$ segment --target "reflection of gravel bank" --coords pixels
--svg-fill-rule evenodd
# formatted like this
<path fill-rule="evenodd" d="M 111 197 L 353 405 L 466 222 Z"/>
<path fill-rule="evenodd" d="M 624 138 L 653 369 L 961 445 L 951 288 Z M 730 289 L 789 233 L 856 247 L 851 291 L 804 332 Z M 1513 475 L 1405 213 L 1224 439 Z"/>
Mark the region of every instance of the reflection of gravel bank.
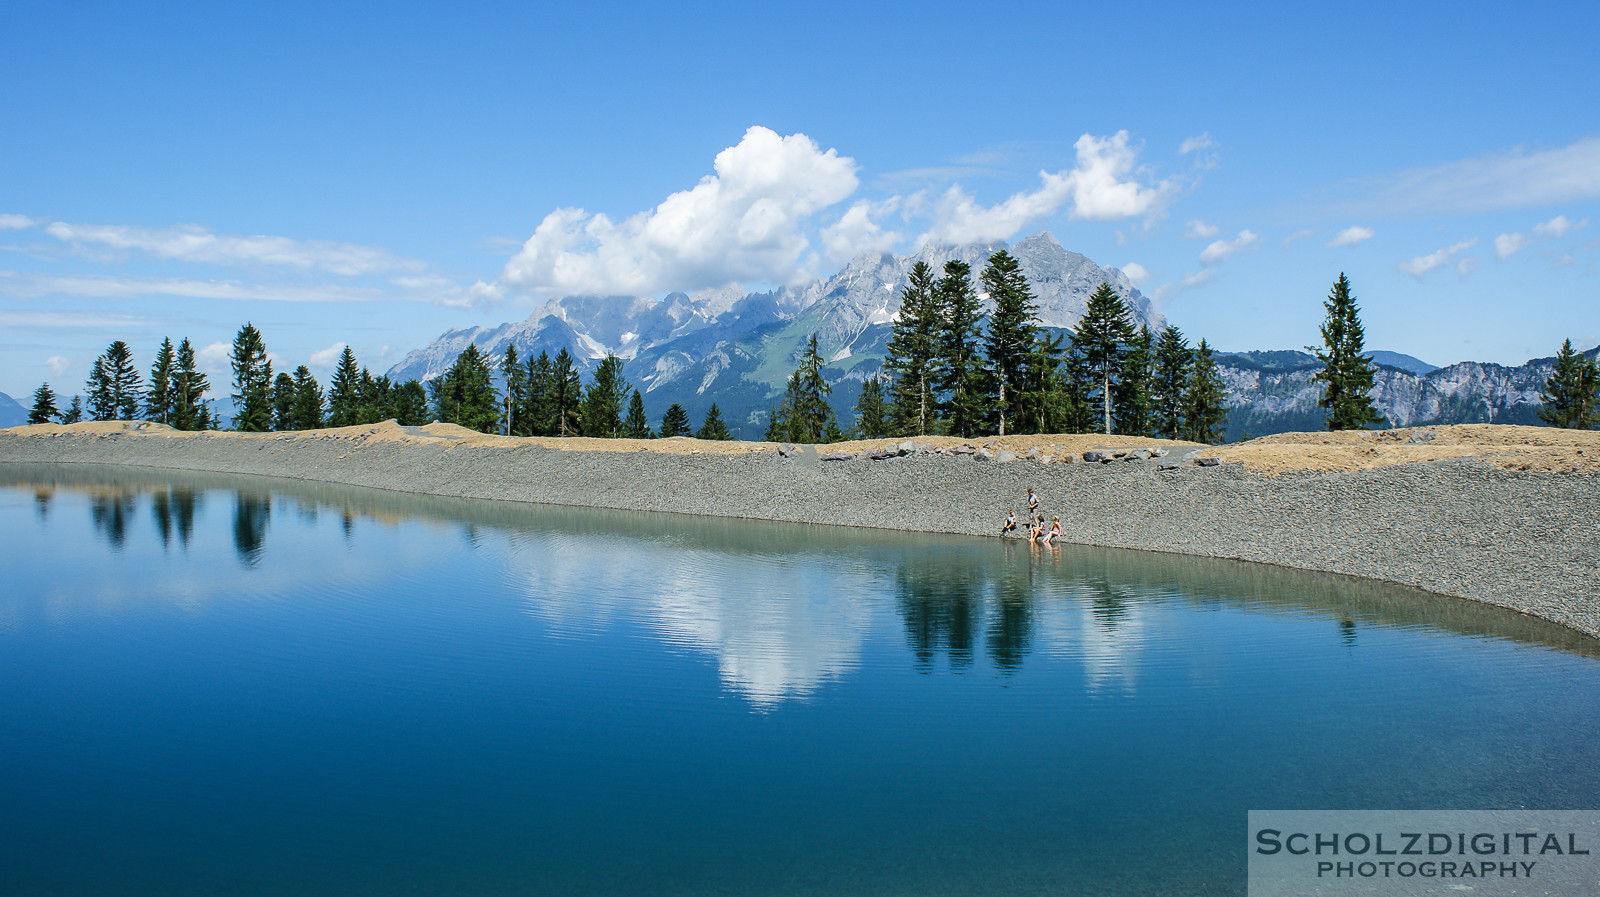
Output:
<path fill-rule="evenodd" d="M 1600 636 L 1600 477 L 1593 475 L 1510 472 L 1470 459 L 1404 465 L 1347 473 L 1258 476 L 1236 467 L 1156 471 L 1154 462 L 1061 465 L 1020 461 L 999 465 L 943 456 L 913 456 L 885 461 L 789 462 L 770 452 L 740 455 L 566 452 L 528 445 L 511 448 L 393 441 L 150 436 L 33 438 L 0 433 L 0 461 L 100 463 L 280 476 L 442 495 L 971 534 L 993 534 L 1008 507 L 1021 511 L 1024 487 L 1039 489 L 1046 514 L 1058 514 L 1072 542 L 1242 559 L 1384 579 L 1518 609 Z"/>

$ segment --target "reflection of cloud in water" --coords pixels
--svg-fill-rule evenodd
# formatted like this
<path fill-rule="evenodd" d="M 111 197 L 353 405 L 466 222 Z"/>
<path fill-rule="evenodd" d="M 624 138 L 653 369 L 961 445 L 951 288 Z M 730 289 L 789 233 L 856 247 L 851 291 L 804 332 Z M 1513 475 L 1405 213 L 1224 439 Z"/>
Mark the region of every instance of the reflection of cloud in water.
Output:
<path fill-rule="evenodd" d="M 822 682 L 855 668 L 870 615 L 870 578 L 809 555 L 784 556 L 718 553 L 630 538 L 617 539 L 616 550 L 599 558 L 592 539 L 578 546 L 568 537 L 545 535 L 512 542 L 508 567 L 530 597 L 529 611 L 558 629 L 576 633 L 594 633 L 622 614 L 657 629 L 667 643 L 686 646 L 715 658 L 723 685 L 762 709 L 814 691 Z"/>
<path fill-rule="evenodd" d="M 1102 581 L 1080 581 L 1058 598 L 1039 602 L 1036 611 L 1040 641 L 1048 652 L 1056 656 L 1075 659 L 1083 665 L 1085 692 L 1092 694 L 1114 692 L 1132 696 L 1137 690 L 1143 651 L 1147 643 L 1148 606 L 1136 598 L 1119 594 Z"/>

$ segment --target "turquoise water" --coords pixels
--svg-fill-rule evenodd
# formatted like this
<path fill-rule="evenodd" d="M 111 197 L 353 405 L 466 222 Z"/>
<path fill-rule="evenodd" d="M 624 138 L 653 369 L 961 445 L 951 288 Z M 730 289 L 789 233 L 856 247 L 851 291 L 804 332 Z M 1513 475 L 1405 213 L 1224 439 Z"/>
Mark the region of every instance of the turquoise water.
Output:
<path fill-rule="evenodd" d="M 1245 811 L 1255 808 L 1600 807 L 1600 644 L 1517 615 L 1377 584 L 1217 561 L 885 532 L 439 500 L 288 483 L 0 466 L 4 591 L 0 606 L 0 867 L 4 894 L 785 894 L 1243 894 Z"/>

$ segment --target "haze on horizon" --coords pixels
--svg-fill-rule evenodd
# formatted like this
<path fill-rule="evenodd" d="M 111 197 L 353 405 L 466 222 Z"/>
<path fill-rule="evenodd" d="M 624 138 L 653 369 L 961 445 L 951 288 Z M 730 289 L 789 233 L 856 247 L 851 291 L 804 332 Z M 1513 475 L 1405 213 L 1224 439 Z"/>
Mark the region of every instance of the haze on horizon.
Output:
<path fill-rule="evenodd" d="M 626 5 L 564 9 L 276 5 L 261 9 L 96 5 L 10 9 L 0 43 L 11 63 L 0 171 L 0 390 L 21 398 L 45 379 L 71 395 L 110 339 L 128 339 L 144 369 L 162 336 L 189 337 L 224 384 L 227 342 L 246 319 L 261 328 L 280 369 L 306 363 L 324 379 L 345 343 L 377 370 L 450 328 L 522 319 L 545 298 L 574 293 L 657 295 L 737 284 L 756 289 L 833 273 L 861 251 L 912 251 L 924 242 L 1012 240 L 1044 229 L 1099 264 L 1121 268 L 1174 324 L 1224 350 L 1298 348 L 1314 341 L 1329 283 L 1346 271 L 1362 304 L 1369 345 L 1443 364 L 1469 359 L 1510 363 L 1600 341 L 1600 128 L 1589 86 L 1600 79 L 1600 9 L 1549 4 L 1453 14 L 1370 3 L 1328 10 L 1126 12 L 1025 3 L 983 18 L 950 4 L 762 10 L 700 6 L 693 14 Z"/>

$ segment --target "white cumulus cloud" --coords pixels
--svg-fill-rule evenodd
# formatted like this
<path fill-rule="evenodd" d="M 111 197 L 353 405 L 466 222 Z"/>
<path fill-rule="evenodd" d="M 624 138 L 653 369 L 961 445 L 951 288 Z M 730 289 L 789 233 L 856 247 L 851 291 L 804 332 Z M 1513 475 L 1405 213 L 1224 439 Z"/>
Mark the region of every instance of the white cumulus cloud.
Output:
<path fill-rule="evenodd" d="M 1588 224 L 1587 218 L 1575 222 L 1564 215 L 1559 215 L 1552 219 L 1535 226 L 1534 231 L 1540 235 L 1555 238 L 1559 238 L 1563 236 L 1570 230 L 1581 228 Z"/>
<path fill-rule="evenodd" d="M 1478 240 L 1473 238 L 1438 250 L 1432 253 L 1414 258 L 1399 265 L 1399 270 L 1420 279 L 1428 272 L 1451 263 L 1462 253 L 1476 244 Z"/>
<path fill-rule="evenodd" d="M 893 213 L 899 204 L 898 198 L 893 198 L 880 204 L 864 200 L 853 203 L 840 219 L 822 230 L 821 237 L 826 257 L 835 264 L 843 264 L 864 252 L 879 252 L 889 250 L 903 238 L 903 234 L 882 228 L 874 219 Z"/>
<path fill-rule="evenodd" d="M 503 280 L 517 287 L 539 294 L 650 294 L 669 289 L 692 290 L 739 280 L 788 282 L 802 275 L 802 259 L 811 244 L 803 229 L 812 215 L 849 197 L 858 186 L 855 162 L 831 149 L 823 151 L 804 133 L 781 136 L 766 127 L 750 127 L 739 143 L 716 154 L 714 171 L 693 188 L 670 195 L 655 208 L 616 222 L 604 214 L 564 207 L 548 214 L 504 269 Z"/>
<path fill-rule="evenodd" d="M 1234 240 L 1217 240 L 1208 245 L 1200 254 L 1199 259 L 1203 264 L 1208 265 L 1226 260 L 1230 255 L 1252 246 L 1257 243 L 1259 236 L 1248 228 L 1240 232 Z"/>
<path fill-rule="evenodd" d="M 1184 239 L 1208 239 L 1220 233 L 1219 227 L 1199 219 L 1192 219 L 1186 223 L 1183 235 Z"/>
<path fill-rule="evenodd" d="M 955 184 L 934 204 L 931 228 L 918 240 L 957 244 L 1007 239 L 1032 222 L 1068 207 L 1071 218 L 1108 221 L 1160 214 L 1179 188 L 1173 179 L 1152 183 L 1135 166 L 1138 150 L 1130 144 L 1130 135 L 1125 129 L 1107 138 L 1084 133 L 1074 144 L 1077 154 L 1075 168 L 1055 172 L 1041 171 L 1038 190 L 1020 192 L 995 205 L 985 207 Z"/>
<path fill-rule="evenodd" d="M 1527 245 L 1530 239 L 1525 235 L 1518 232 L 1498 235 L 1493 241 L 1497 259 L 1504 260 Z"/>
<path fill-rule="evenodd" d="M 1326 245 L 1330 247 L 1355 247 L 1370 239 L 1374 236 L 1374 230 L 1361 226 L 1350 226 L 1338 232 Z"/>
<path fill-rule="evenodd" d="M 1122 266 L 1121 270 L 1136 287 L 1141 287 L 1150 280 L 1150 272 L 1143 266 L 1137 263 L 1131 262 Z"/>
<path fill-rule="evenodd" d="M 69 359 L 59 355 L 55 355 L 47 358 L 45 362 L 47 366 L 51 371 L 53 376 L 60 377 L 71 367 Z"/>
<path fill-rule="evenodd" d="M 195 353 L 196 362 L 203 372 L 213 376 L 231 376 L 232 372 L 230 358 L 231 347 L 229 343 L 219 341 L 200 348 Z"/>
<path fill-rule="evenodd" d="M 347 344 L 341 341 L 335 343 L 327 348 L 313 352 L 309 355 L 309 365 L 321 369 L 330 370 L 336 367 Z"/>
<path fill-rule="evenodd" d="M 25 216 L 14 214 L 0 214 L 0 230 L 16 230 L 25 229 L 33 227 L 38 223 L 35 220 Z"/>

